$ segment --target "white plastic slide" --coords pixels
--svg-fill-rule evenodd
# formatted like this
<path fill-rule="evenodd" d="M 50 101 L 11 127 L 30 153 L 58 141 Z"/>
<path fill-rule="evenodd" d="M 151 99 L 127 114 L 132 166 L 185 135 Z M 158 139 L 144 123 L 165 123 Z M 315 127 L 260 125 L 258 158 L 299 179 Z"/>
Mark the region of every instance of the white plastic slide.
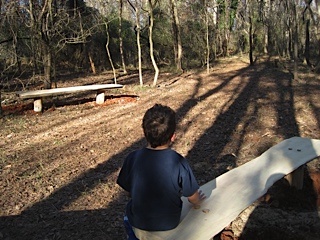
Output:
<path fill-rule="evenodd" d="M 183 198 L 183 208 L 181 222 L 178 227 L 172 230 L 163 232 L 153 232 L 151 237 L 150 235 L 140 238 L 151 239 L 180 240 L 208 240 L 220 232 L 227 226 L 245 209 L 260 197 L 264 195 L 267 191 L 275 182 L 296 169 L 300 166 L 312 160 L 320 155 L 320 140 L 297 137 L 294 137 L 283 141 L 269 149 L 260 156 L 216 178 L 202 186 L 201 190 L 206 194 L 207 198 L 202 204 L 200 209 L 195 209 L 191 207 L 186 198 Z"/>

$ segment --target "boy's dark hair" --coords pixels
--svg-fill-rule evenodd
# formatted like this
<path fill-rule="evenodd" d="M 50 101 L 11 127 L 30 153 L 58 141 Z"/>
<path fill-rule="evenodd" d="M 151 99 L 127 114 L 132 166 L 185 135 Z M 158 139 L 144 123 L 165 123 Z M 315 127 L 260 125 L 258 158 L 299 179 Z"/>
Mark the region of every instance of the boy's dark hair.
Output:
<path fill-rule="evenodd" d="M 170 140 L 174 133 L 176 128 L 176 124 L 175 113 L 170 107 L 159 104 L 155 104 L 153 107 L 147 110 L 144 116 L 142 125 L 145 136 L 148 142 L 151 146 L 153 148 L 167 144 Z"/>

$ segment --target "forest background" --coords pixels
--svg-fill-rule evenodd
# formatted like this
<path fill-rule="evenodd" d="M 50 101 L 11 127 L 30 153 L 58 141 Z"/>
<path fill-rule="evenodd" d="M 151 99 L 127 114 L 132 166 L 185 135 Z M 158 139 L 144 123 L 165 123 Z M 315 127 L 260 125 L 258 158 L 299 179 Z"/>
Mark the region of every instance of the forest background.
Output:
<path fill-rule="evenodd" d="M 320 100 L 319 95 L 320 41 L 319 28 L 320 0 L 212 0 L 194 1 L 160 0 L 156 1 L 54 0 L 0 0 L 0 92 L 1 96 L 0 161 L 0 239 L 126 239 L 122 223 L 123 211 L 128 199 L 115 183 L 122 161 L 129 152 L 145 145 L 140 121 L 145 109 L 157 102 L 169 105 L 177 112 L 179 123 L 178 140 L 173 147 L 187 157 L 200 184 L 204 183 L 260 155 L 263 151 L 285 139 L 296 136 L 320 139 Z M 294 191 L 282 182 L 273 188 L 259 208 L 251 208 L 227 230 L 229 238 L 258 239 L 320 239 L 320 224 L 318 210 L 320 199 L 314 194 L 310 178 L 312 172 L 320 173 L 319 159 L 306 166 L 305 187 L 302 191 Z M 43 113 L 35 114 L 32 110 L 32 100 L 21 100 L 14 93 L 18 91 L 114 82 L 125 85 L 124 89 L 111 91 L 103 106 L 97 106 L 89 94 L 68 95 L 57 98 L 48 98 Z"/>

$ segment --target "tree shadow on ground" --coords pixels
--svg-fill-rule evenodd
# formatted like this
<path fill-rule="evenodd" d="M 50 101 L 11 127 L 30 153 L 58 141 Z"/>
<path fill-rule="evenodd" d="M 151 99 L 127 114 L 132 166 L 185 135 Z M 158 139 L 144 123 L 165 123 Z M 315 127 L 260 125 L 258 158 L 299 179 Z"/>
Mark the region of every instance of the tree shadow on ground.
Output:
<path fill-rule="evenodd" d="M 313 182 L 309 174 L 309 170 L 307 166 L 301 166 L 304 170 L 303 188 L 299 190 L 291 186 L 285 178 L 280 179 L 266 192 L 267 200 L 260 203 L 251 214 L 245 226 L 241 235 L 238 239 L 249 240 L 275 240 L 288 239 L 295 240 L 320 239 L 320 225 L 317 202 L 317 196 L 313 187 Z M 286 139 L 295 136 L 300 136 L 300 133 L 296 117 L 295 94 L 303 94 L 299 90 L 295 90 L 293 86 L 293 80 L 289 74 L 282 74 L 280 79 L 275 77 L 270 79 L 274 79 L 275 85 L 274 91 L 276 91 L 278 96 L 276 102 L 275 107 L 277 114 L 277 134 L 282 136 Z M 318 114 L 315 109 L 314 113 Z"/>

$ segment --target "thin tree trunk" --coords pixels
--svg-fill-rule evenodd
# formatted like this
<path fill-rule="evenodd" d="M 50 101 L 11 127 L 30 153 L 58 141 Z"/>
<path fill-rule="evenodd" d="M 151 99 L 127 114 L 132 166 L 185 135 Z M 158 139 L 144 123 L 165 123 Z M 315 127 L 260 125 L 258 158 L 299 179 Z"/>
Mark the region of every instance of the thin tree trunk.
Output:
<path fill-rule="evenodd" d="M 268 54 L 269 38 L 269 29 L 268 20 L 267 20 L 264 26 L 264 53 L 267 54 Z M 270 15 L 270 0 L 267 0 L 265 1 L 264 12 L 266 16 L 266 19 L 269 19 Z"/>
<path fill-rule="evenodd" d="M 135 12 L 136 16 L 136 27 L 135 31 L 136 33 L 136 37 L 138 53 L 138 64 L 139 76 L 140 86 L 143 86 L 142 71 L 141 53 L 140 35 L 141 28 L 140 25 L 140 8 L 137 0 L 134 6 L 130 0 L 127 0 L 127 1 Z"/>
<path fill-rule="evenodd" d="M 206 55 L 207 69 L 207 73 L 211 72 L 210 71 L 210 52 L 209 35 L 209 21 L 208 12 L 206 4 L 206 0 L 205 2 L 205 13 L 206 29 Z"/>
<path fill-rule="evenodd" d="M 177 4 L 176 0 L 171 0 L 171 7 L 172 21 L 172 25 L 174 41 L 174 46 L 175 60 L 176 68 L 178 71 L 182 71 L 182 45 L 181 41 L 180 24 L 178 15 Z"/>
<path fill-rule="evenodd" d="M 224 36 L 225 40 L 224 42 L 225 46 L 224 49 L 225 53 L 224 54 L 225 56 L 229 56 L 229 40 L 230 32 L 229 34 L 230 22 L 230 4 L 231 6 L 230 0 L 225 0 L 225 19 Z"/>
<path fill-rule="evenodd" d="M 250 65 L 254 65 L 253 54 L 253 29 L 252 31 L 253 25 L 251 16 L 249 16 L 249 50 L 250 48 L 249 53 Z"/>
<path fill-rule="evenodd" d="M 138 63 L 139 77 L 139 81 L 141 86 L 143 85 L 142 70 L 142 62 L 141 51 L 140 34 L 140 23 L 138 27 L 137 25 L 137 40 L 138 56 Z"/>
<path fill-rule="evenodd" d="M 37 62 L 37 60 L 35 48 L 36 45 L 35 44 L 34 38 L 32 37 L 31 36 L 31 41 L 32 57 L 32 79 L 33 81 L 35 77 L 38 69 Z"/>
<path fill-rule="evenodd" d="M 291 28 L 287 31 L 289 31 L 288 42 L 287 53 L 291 60 L 292 59 L 293 59 L 293 35 L 294 35 L 293 32 L 292 28 L 290 27 Z"/>
<path fill-rule="evenodd" d="M 296 81 L 298 78 L 298 39 L 299 41 L 298 36 L 298 19 L 296 7 L 295 3 L 292 3 L 293 8 L 294 22 L 293 26 L 294 26 L 294 45 L 294 71 L 293 76 Z"/>
<path fill-rule="evenodd" d="M 305 58 L 307 65 L 311 67 L 312 65 L 310 61 L 310 31 L 309 33 L 310 20 L 308 19 L 306 20 L 305 31 Z"/>
<path fill-rule="evenodd" d="M 117 83 L 116 74 L 115 68 L 112 60 L 111 54 L 109 48 L 110 38 L 108 30 L 108 23 L 105 23 L 106 35 L 107 39 L 106 46 L 105 45 L 109 61 L 113 71 L 114 78 L 114 82 L 115 84 Z"/>
<path fill-rule="evenodd" d="M 123 5 L 123 0 L 120 0 L 119 7 L 119 45 L 121 58 L 122 62 L 123 72 L 125 74 L 127 73 L 125 61 L 124 56 L 123 50 L 123 46 L 122 29 L 122 21 Z"/>
<path fill-rule="evenodd" d="M 148 1 L 150 10 L 149 14 L 150 18 L 149 29 L 149 36 L 150 54 L 151 59 L 155 72 L 153 84 L 153 86 L 156 86 L 158 78 L 159 73 L 159 69 L 156 62 L 154 57 L 153 46 L 153 30 L 154 20 L 153 9 L 154 7 L 152 3 L 152 0 L 150 0 Z"/>
<path fill-rule="evenodd" d="M 144 85 L 143 84 L 142 73 L 142 55 L 141 51 L 140 34 L 141 29 L 140 26 L 140 10 L 138 5 L 137 3 L 136 10 L 136 27 L 137 29 L 136 33 L 138 53 L 138 62 L 139 78 L 140 86 Z"/>
<path fill-rule="evenodd" d="M 319 59 L 317 63 L 317 67 L 320 67 L 319 64 L 320 66 L 320 36 L 319 36 L 320 34 L 318 32 L 318 28 L 319 27 L 315 26 L 315 32 L 317 37 L 318 49 L 318 59 Z M 320 16 L 320 0 L 316 0 L 315 3 L 316 4 L 316 8 L 318 16 Z"/>
<path fill-rule="evenodd" d="M 91 69 L 93 74 L 96 74 L 96 68 L 93 60 L 90 52 L 88 52 L 88 56 L 90 64 Z"/>
<path fill-rule="evenodd" d="M 44 88 L 46 89 L 50 89 L 51 87 L 52 82 L 51 71 L 51 61 L 52 61 L 51 57 L 51 53 L 49 47 L 46 43 L 42 43 L 43 45 L 43 55 L 44 73 Z"/>
<path fill-rule="evenodd" d="M 15 57 L 15 63 L 17 64 L 18 68 L 18 73 L 20 74 L 22 72 L 21 65 L 21 60 L 19 55 L 18 38 L 16 32 L 12 29 L 11 28 L 11 33 L 13 37 L 13 42 L 12 40 L 13 46 Z"/>

